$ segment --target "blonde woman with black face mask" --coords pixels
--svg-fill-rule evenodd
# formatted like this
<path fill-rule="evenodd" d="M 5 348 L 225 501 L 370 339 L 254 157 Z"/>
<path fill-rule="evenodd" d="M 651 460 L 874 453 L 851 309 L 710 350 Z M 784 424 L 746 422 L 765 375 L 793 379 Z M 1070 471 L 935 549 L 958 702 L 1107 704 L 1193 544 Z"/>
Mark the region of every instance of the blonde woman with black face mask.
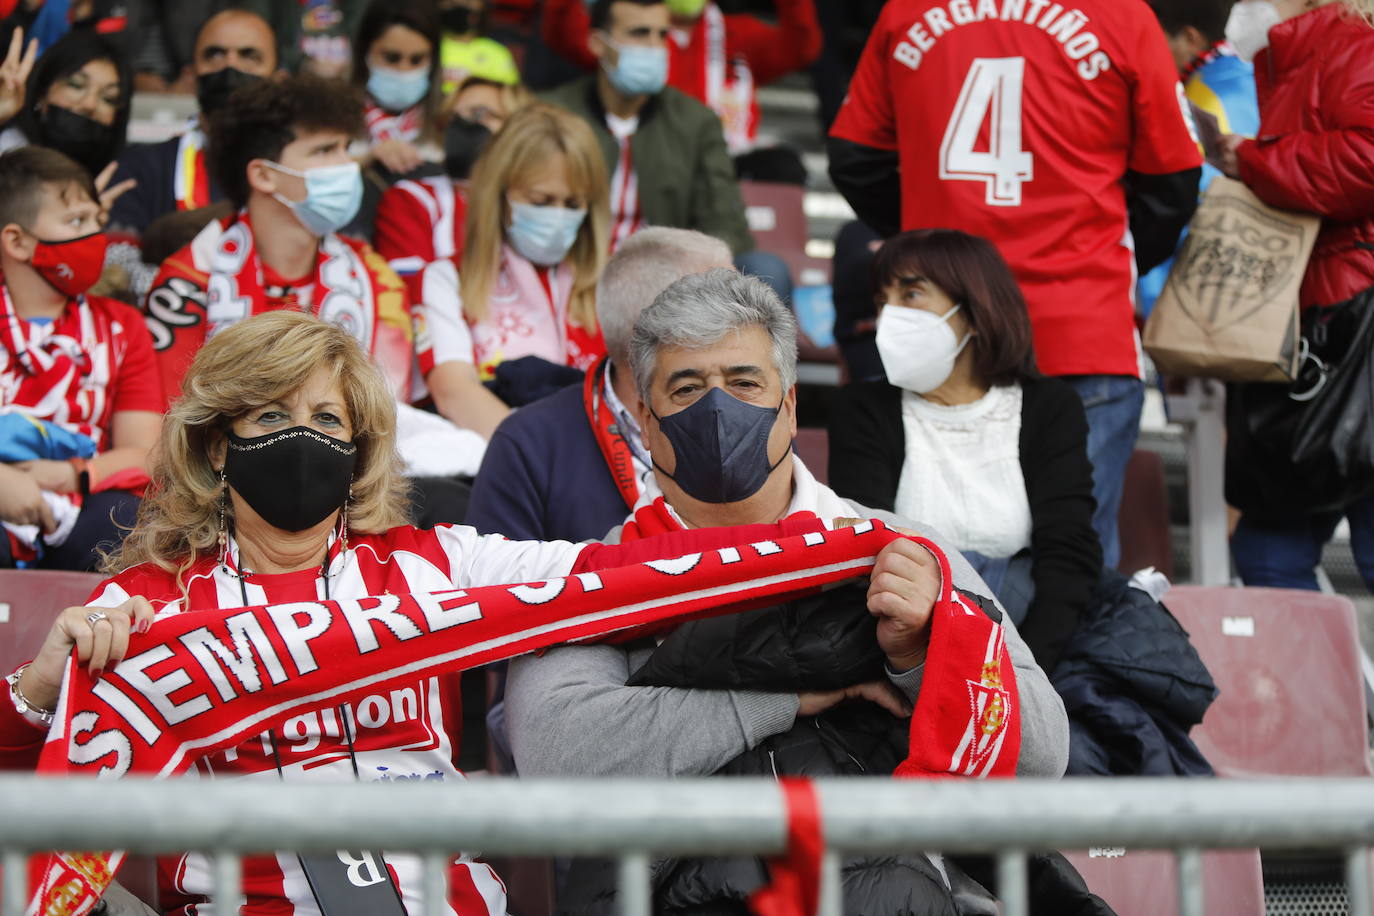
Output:
<path fill-rule="evenodd" d="M 1016 575 L 984 569 L 985 578 L 1009 610 L 1043 670 L 1050 673 L 1085 608 L 1102 569 L 1102 551 L 1093 527 L 1092 475 L 1087 453 L 1088 430 L 1081 401 L 1067 383 L 1040 375 L 1034 363 L 1029 316 L 1015 279 L 996 248 L 987 240 L 952 230 L 919 230 L 893 237 L 879 250 L 874 263 L 875 287 L 882 292 L 876 341 L 888 381 L 847 385 L 831 413 L 829 483 L 841 496 L 930 524 L 965 554 L 976 553 L 991 561 L 1028 556 L 1033 600 L 1015 599 Z"/>
<path fill-rule="evenodd" d="M 455 524 L 419 529 L 404 521 L 405 485 L 396 448 L 396 404 L 378 368 L 347 330 L 300 312 L 276 310 L 239 322 L 216 335 L 197 354 L 162 424 L 148 492 L 132 531 L 104 567 L 109 575 L 84 606 L 60 612 L 34 659 L 7 677 L 0 696 L 0 768 L 33 767 L 57 711 L 69 658 L 94 679 L 118 668 L 130 650 L 130 633 L 146 634 L 157 619 L 188 612 L 437 592 L 548 579 L 782 535 L 782 526 L 751 526 L 742 532 L 705 529 L 674 533 L 623 546 L 508 539 Z M 329 781 L 457 780 L 455 687 L 445 677 L 416 676 L 383 693 L 334 705 L 326 701 L 195 763 L 195 776 L 265 784 L 306 779 Z M 246 916 L 331 910 L 324 900 L 349 889 L 339 858 L 280 852 L 244 859 L 245 904 L 229 908 Z M 463 853 L 450 862 L 449 916 L 503 916 L 506 889 L 488 866 Z M 350 911 L 386 916 L 428 912 L 420 859 L 412 855 L 375 853 L 385 859 L 376 869 L 397 891 L 363 899 Z M 210 859 L 191 853 L 162 860 L 159 902 L 169 911 L 203 905 L 214 886 Z M 313 660 L 273 682 L 306 675 L 317 667 Z"/>

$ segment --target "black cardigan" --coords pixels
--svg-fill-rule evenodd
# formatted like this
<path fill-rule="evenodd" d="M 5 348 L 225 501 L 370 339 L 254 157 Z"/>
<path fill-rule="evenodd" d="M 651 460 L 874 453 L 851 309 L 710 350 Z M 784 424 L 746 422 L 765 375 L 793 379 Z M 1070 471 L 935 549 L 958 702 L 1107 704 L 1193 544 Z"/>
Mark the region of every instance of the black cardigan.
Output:
<path fill-rule="evenodd" d="M 1069 384 L 1050 377 L 1022 383 L 1023 399 L 1019 454 L 1032 519 L 1031 546 L 1035 597 L 1020 632 L 1044 671 L 1051 672 L 1089 601 L 1102 569 L 1102 550 L 1092 525 L 1095 503 L 1092 493 L 1092 469 L 1087 457 L 1087 423 L 1081 400 Z M 902 390 L 885 382 L 864 382 L 845 386 L 832 408 L 829 432 L 829 485 L 842 496 L 874 508 L 892 510 L 906 453 L 901 408 Z"/>

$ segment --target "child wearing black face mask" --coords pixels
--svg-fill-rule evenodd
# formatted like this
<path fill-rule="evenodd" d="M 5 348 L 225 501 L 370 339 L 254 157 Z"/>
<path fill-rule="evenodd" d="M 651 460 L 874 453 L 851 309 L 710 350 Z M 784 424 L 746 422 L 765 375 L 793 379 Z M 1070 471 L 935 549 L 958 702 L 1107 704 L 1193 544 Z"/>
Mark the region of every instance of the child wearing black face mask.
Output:
<path fill-rule="evenodd" d="M 114 546 L 134 520 L 142 487 L 148 480 L 144 467 L 148 450 L 157 439 L 163 402 L 149 333 L 138 310 L 114 301 L 85 294 L 101 273 L 106 248 L 96 188 L 82 166 L 57 151 L 25 146 L 0 155 L 0 393 L 0 521 L 6 524 L 0 539 L 0 566 L 37 565 L 55 568 L 94 569 L 97 545 Z"/>

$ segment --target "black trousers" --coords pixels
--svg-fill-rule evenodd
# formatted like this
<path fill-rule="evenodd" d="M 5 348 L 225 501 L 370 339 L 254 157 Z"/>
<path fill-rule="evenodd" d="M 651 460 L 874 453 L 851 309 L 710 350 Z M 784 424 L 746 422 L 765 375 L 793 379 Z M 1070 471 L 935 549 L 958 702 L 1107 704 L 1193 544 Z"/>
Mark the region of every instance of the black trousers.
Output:
<path fill-rule="evenodd" d="M 36 564 L 37 568 L 89 571 L 97 570 L 102 554 L 112 551 L 119 546 L 128 530 L 132 528 L 141 501 L 140 497 L 124 490 L 110 490 L 89 495 L 83 503 L 77 521 L 65 542 L 59 546 L 44 546 Z M 8 537 L 0 537 L 0 568 L 12 568 L 15 564 Z"/>

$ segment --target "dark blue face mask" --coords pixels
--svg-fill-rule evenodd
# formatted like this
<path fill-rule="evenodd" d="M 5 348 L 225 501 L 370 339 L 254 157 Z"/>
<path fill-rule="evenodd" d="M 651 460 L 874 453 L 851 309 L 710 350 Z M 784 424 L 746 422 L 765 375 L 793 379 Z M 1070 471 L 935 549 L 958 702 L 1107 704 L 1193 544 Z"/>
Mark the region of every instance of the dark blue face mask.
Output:
<path fill-rule="evenodd" d="M 790 451 L 790 447 L 778 461 L 770 464 L 768 454 L 768 439 L 781 407 L 763 408 L 742 401 L 714 386 L 709 392 L 684 410 L 662 417 L 651 412 L 674 451 L 676 458 L 676 473 L 670 474 L 654 461 L 655 468 L 677 484 L 688 496 L 706 503 L 723 504 L 744 500 L 757 492 Z"/>

